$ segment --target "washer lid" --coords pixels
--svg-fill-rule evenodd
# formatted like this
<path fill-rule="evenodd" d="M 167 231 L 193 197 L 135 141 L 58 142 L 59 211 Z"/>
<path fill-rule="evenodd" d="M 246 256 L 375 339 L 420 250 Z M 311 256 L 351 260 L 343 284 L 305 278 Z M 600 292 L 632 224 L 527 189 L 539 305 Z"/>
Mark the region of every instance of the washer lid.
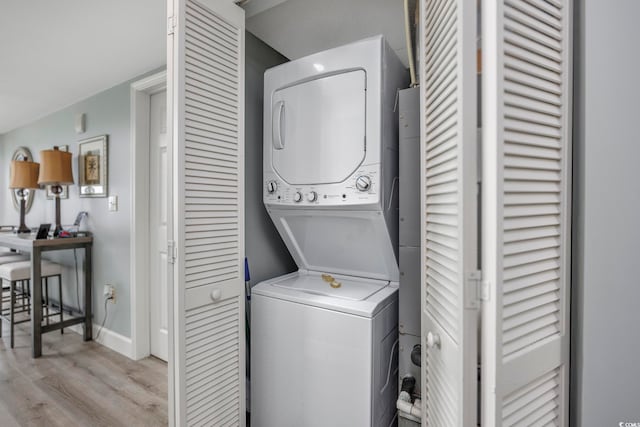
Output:
<path fill-rule="evenodd" d="M 262 282 L 253 287 L 251 291 L 253 304 L 258 303 L 261 297 L 266 297 L 330 310 L 363 317 L 371 318 L 393 301 L 397 301 L 398 290 L 397 285 L 385 281 L 338 275 L 331 275 L 341 286 L 334 289 L 328 281 L 322 278 L 322 273 L 299 270 L 299 271 Z"/>
<path fill-rule="evenodd" d="M 295 290 L 313 294 L 353 301 L 361 301 L 366 299 L 388 285 L 388 281 L 383 281 L 348 277 L 314 272 L 309 272 L 308 274 L 293 276 L 295 277 L 288 277 L 283 280 L 272 283 L 273 286 Z"/>

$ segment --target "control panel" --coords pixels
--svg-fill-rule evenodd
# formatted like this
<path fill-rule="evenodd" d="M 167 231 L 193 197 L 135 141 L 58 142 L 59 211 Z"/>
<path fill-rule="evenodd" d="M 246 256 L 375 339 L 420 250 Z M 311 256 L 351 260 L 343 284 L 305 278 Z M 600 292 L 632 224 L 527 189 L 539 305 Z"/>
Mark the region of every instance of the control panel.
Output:
<path fill-rule="evenodd" d="M 380 194 L 379 182 L 380 184 L 379 164 L 362 166 L 345 181 L 337 184 L 303 185 L 288 184 L 273 172 L 264 175 L 264 203 L 274 205 L 305 206 L 329 206 L 375 204 L 379 202 Z"/>

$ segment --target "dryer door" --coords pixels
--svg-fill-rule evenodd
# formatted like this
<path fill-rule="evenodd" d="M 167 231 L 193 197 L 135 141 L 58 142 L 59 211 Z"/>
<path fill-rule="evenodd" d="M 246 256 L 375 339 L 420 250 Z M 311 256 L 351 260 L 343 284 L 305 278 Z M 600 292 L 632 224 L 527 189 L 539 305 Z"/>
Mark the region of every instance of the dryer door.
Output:
<path fill-rule="evenodd" d="M 274 92 L 271 102 L 271 117 L 272 159 L 273 167 L 283 180 L 292 185 L 304 185 L 340 183 L 353 174 L 363 161 L 365 156 L 365 128 L 366 74 L 364 70 L 356 70 L 327 76 L 280 89 Z"/>

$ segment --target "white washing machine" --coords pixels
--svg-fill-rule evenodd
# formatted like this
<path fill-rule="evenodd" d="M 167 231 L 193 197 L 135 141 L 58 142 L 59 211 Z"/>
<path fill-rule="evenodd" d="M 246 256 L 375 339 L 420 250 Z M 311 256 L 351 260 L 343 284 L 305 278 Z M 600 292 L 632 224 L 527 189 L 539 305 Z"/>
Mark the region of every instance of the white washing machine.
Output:
<path fill-rule="evenodd" d="M 382 37 L 378 36 L 286 63 L 265 72 L 264 157 L 264 203 L 276 227 L 300 269 L 295 273 L 259 283 L 252 290 L 251 354 L 251 425 L 262 427 L 350 426 L 387 426 L 394 420 L 397 389 L 397 284 L 399 275 L 397 261 L 398 218 L 397 203 L 397 115 L 393 112 L 397 90 L 406 86 L 406 71 Z"/>
<path fill-rule="evenodd" d="M 251 420 L 253 426 L 284 427 L 349 427 L 388 426 L 395 413 L 395 397 L 397 393 L 397 360 L 389 356 L 395 352 L 397 336 L 397 288 L 387 282 L 343 276 L 332 276 L 342 287 L 334 289 L 316 272 L 303 273 L 297 272 L 257 285 L 252 295 L 252 397 Z"/>

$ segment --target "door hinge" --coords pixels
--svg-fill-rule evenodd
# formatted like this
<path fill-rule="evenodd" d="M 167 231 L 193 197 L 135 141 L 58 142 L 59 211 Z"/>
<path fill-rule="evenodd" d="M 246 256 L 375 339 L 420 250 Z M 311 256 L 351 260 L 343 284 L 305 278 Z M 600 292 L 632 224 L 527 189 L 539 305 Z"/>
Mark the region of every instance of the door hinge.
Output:
<path fill-rule="evenodd" d="M 482 273 L 479 269 L 468 273 L 466 281 L 467 285 L 466 287 L 467 291 L 467 298 L 465 298 L 466 303 L 464 308 L 470 308 L 475 309 L 479 307 L 479 303 L 482 299 L 482 291 L 481 287 L 482 281 Z"/>
<path fill-rule="evenodd" d="M 167 18 L 167 31 L 168 35 L 170 35 L 174 33 L 174 31 L 176 24 L 175 16 L 172 15 Z"/>
<path fill-rule="evenodd" d="M 167 259 L 170 264 L 175 264 L 177 257 L 177 247 L 175 241 L 169 240 L 167 243 Z"/>

